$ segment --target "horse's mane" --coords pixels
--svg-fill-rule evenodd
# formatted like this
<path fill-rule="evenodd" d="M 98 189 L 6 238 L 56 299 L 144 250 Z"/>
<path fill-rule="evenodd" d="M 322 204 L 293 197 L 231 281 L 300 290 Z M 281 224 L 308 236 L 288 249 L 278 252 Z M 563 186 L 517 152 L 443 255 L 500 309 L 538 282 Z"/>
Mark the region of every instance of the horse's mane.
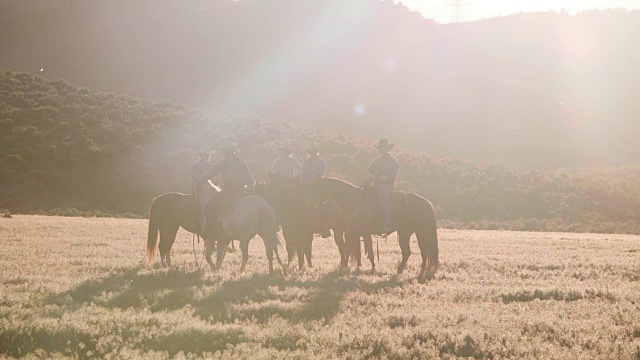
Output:
<path fill-rule="evenodd" d="M 333 197 L 337 196 L 342 199 L 352 199 L 357 196 L 360 196 L 361 193 L 359 187 L 345 180 L 329 177 L 323 177 L 318 180 L 320 187 L 324 188 L 324 192 Z"/>
<path fill-rule="evenodd" d="M 342 179 L 331 177 L 324 177 L 319 180 L 321 181 L 325 181 L 332 182 L 341 183 L 345 185 L 348 185 L 355 188 L 360 188 L 348 181 Z"/>

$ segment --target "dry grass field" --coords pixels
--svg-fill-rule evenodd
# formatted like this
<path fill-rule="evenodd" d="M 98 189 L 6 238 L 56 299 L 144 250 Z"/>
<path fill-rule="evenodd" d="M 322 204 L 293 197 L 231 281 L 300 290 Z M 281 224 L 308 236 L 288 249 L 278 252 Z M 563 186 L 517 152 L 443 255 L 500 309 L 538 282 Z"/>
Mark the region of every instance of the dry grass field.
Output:
<path fill-rule="evenodd" d="M 197 271 L 193 258 L 191 235 L 181 231 L 173 251 L 174 269 L 168 270 L 144 263 L 147 220 L 15 216 L 11 219 L 0 219 L 0 357 L 157 358 L 354 358 L 422 359 L 435 358 L 529 358 L 552 359 L 585 358 L 640 359 L 640 236 L 439 230 L 441 266 L 433 281 L 423 285 L 415 281 L 420 259 L 415 241 L 406 274 L 395 276 L 395 267 L 401 256 L 395 237 L 379 240 L 380 262 L 377 273 L 339 270 L 338 251 L 332 240 L 316 239 L 314 245 L 315 265 L 300 272 L 293 268 L 286 276 L 268 276 L 262 241 L 253 240 L 248 270 L 238 274 L 240 252 L 228 253 L 222 272 Z"/>

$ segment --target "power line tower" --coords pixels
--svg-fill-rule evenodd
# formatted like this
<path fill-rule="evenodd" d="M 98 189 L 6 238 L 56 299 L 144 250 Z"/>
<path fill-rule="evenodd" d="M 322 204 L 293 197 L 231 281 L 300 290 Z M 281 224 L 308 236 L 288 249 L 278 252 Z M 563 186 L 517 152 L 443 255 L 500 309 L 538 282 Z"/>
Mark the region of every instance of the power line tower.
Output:
<path fill-rule="evenodd" d="M 463 13 L 466 6 L 470 5 L 471 4 L 465 2 L 462 0 L 451 0 L 449 4 L 447 6 L 451 7 L 452 9 L 452 13 L 451 22 L 454 23 L 459 23 L 464 21 Z"/>

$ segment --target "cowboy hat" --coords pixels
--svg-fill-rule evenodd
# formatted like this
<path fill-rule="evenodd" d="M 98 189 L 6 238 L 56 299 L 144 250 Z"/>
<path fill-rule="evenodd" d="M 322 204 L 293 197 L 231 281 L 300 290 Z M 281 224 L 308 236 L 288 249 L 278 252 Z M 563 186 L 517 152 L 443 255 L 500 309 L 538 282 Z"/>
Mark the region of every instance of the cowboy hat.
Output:
<path fill-rule="evenodd" d="M 384 151 L 389 151 L 393 149 L 395 145 L 396 144 L 391 143 L 390 144 L 388 139 L 380 139 L 377 145 L 373 146 L 379 150 Z"/>

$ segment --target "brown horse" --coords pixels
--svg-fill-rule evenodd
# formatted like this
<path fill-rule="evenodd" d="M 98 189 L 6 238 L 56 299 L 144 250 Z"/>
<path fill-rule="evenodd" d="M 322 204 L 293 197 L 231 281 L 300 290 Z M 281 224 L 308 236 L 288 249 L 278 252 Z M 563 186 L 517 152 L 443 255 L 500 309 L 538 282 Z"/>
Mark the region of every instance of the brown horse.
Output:
<path fill-rule="evenodd" d="M 306 199 L 305 191 L 301 188 L 300 183 L 297 179 L 289 179 L 276 174 L 269 174 L 269 183 L 260 185 L 261 192 L 263 191 L 265 198 L 272 206 L 276 212 L 278 221 L 281 226 L 287 247 L 289 262 L 291 262 L 294 255 L 298 256 L 299 269 L 304 268 L 304 259 L 306 258 L 308 266 L 312 267 L 312 242 L 314 233 L 321 232 L 322 228 L 329 228 L 333 230 L 335 240 L 341 256 L 341 265 L 346 266 L 348 262 L 344 238 L 347 224 L 343 219 L 330 212 L 323 209 L 310 206 Z"/>
<path fill-rule="evenodd" d="M 199 206 L 196 199 L 193 195 L 172 192 L 158 196 L 152 200 L 149 212 L 149 221 L 147 245 L 147 257 L 149 262 L 152 262 L 155 256 L 156 247 L 159 248 L 161 262 L 163 266 L 171 266 L 170 250 L 175 240 L 178 229 L 181 227 L 190 232 L 195 233 L 200 225 Z"/>
<path fill-rule="evenodd" d="M 402 254 L 402 259 L 397 270 L 398 274 L 402 273 L 406 267 L 407 261 L 411 253 L 410 248 L 410 238 L 415 233 L 422 256 L 422 265 L 417 279 L 422 283 L 431 273 L 436 271 L 439 264 L 437 230 L 435 215 L 432 204 L 427 200 L 417 194 L 396 192 L 392 196 L 393 222 L 394 228 L 397 232 Z M 367 251 L 372 259 L 372 247 L 370 243 L 371 234 L 380 234 L 382 226 L 374 197 L 366 193 L 366 188 L 362 189 L 342 180 L 333 178 L 321 178 L 312 184 L 309 194 L 309 201 L 313 204 L 320 206 L 330 201 L 336 204 L 349 224 L 347 241 L 350 245 L 351 252 L 359 262 L 360 237 L 365 237 L 365 245 L 369 247 Z"/>
<path fill-rule="evenodd" d="M 311 246 L 313 238 L 313 231 L 309 229 L 305 216 L 301 213 L 300 209 L 296 209 L 297 202 L 288 195 L 283 199 L 280 186 L 274 186 L 273 179 L 268 183 L 256 183 L 255 188 L 255 193 L 265 198 L 274 210 L 276 215 L 276 222 L 282 229 L 282 234 L 285 242 L 288 258 L 287 268 L 291 264 L 293 257 L 297 255 L 299 268 L 300 269 L 304 268 L 305 257 L 310 268 L 312 266 L 311 253 Z M 292 188 L 288 188 L 287 191 L 292 191 Z"/>

